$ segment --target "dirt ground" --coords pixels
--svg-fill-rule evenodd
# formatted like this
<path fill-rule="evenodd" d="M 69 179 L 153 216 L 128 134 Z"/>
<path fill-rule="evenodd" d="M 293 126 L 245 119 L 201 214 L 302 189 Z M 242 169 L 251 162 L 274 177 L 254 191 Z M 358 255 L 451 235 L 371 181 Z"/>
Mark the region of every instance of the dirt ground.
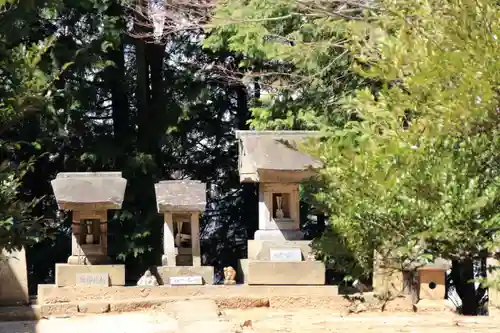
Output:
<path fill-rule="evenodd" d="M 329 313 L 325 310 L 306 310 L 284 311 L 259 308 L 247 310 L 226 311 L 226 316 L 235 322 L 249 320 L 254 331 L 259 333 L 278 332 L 302 333 L 351 332 L 355 333 L 376 332 L 390 333 L 395 332 L 412 332 L 439 333 L 452 332 L 456 333 L 467 332 L 500 332 L 500 313 L 496 312 L 488 317 L 466 317 L 455 315 L 449 312 L 421 314 L 411 313 L 370 313 L 346 315 Z"/>
<path fill-rule="evenodd" d="M 453 333 L 478 332 L 500 332 L 500 312 L 494 312 L 488 317 L 461 317 L 448 312 L 440 313 L 417 314 L 413 313 L 370 313 L 345 315 L 324 310 L 278 310 L 267 308 L 258 308 L 246 310 L 224 310 L 219 318 L 206 318 L 201 321 L 197 320 L 197 314 L 194 310 L 192 322 L 181 323 L 171 314 L 159 311 L 100 315 L 92 315 L 81 317 L 44 319 L 38 322 L 9 322 L 0 323 L 0 333 L 102 333 L 175 333 L 179 332 L 208 333 L 264 333 L 277 332 L 300 333 L 349 332 L 357 333 L 380 332 L 389 333 L 396 332 Z"/>

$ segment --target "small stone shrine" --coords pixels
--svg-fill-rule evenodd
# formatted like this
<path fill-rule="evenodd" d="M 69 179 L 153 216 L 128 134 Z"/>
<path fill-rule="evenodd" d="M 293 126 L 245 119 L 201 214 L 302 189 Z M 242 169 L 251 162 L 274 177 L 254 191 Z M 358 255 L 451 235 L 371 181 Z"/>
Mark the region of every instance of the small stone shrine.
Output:
<path fill-rule="evenodd" d="M 57 287 L 80 285 L 114 285 L 121 286 L 125 285 L 125 265 L 112 265 L 107 252 L 108 243 L 107 211 L 111 209 L 120 209 L 123 201 L 127 180 L 121 177 L 121 172 L 70 172 L 66 173 L 59 173 L 51 183 L 60 210 L 72 210 L 72 252 L 66 264 L 56 264 L 56 283 Z"/>
<path fill-rule="evenodd" d="M 299 145 L 310 138 L 319 136 L 319 132 L 301 131 L 236 131 L 236 137 L 239 142 L 239 173 L 241 182 L 254 182 L 259 183 L 258 223 L 259 227 L 254 236 L 254 240 L 248 240 L 248 259 L 240 259 L 238 276 L 242 282 L 252 285 L 325 285 L 325 267 L 323 263 L 315 261 L 311 254 L 310 241 L 303 241 L 304 236 L 300 229 L 299 199 L 299 184 L 314 175 L 315 169 L 322 168 L 322 162 L 299 150 Z"/>
<path fill-rule="evenodd" d="M 199 216 L 205 210 L 206 202 L 206 184 L 193 180 L 172 180 L 170 181 L 162 181 L 154 185 L 155 189 L 158 212 L 164 214 L 164 254 L 162 258 L 162 266 L 157 268 L 160 279 L 160 284 L 173 284 L 177 285 L 188 284 L 213 284 L 214 267 L 201 265 Z"/>

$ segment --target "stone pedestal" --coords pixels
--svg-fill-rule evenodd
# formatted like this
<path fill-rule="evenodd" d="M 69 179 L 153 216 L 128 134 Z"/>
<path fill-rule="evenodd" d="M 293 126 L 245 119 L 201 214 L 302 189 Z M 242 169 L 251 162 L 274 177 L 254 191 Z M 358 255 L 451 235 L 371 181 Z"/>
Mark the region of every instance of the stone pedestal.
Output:
<path fill-rule="evenodd" d="M 250 285 L 325 285 L 325 265 L 321 262 L 310 261 L 294 262 L 280 262 L 253 260 L 249 260 L 248 263 L 246 282 Z"/>
<path fill-rule="evenodd" d="M 312 250 L 310 246 L 310 241 L 248 240 L 248 259 L 240 259 L 237 270 L 238 281 L 251 285 L 325 285 L 326 269 L 324 263 L 312 260 Z M 272 253 L 280 251 L 284 253 L 290 252 L 300 253 L 300 256 L 278 259 L 272 257 Z"/>
<path fill-rule="evenodd" d="M 106 273 L 109 279 L 108 284 L 110 286 L 125 286 L 125 265 L 80 265 L 60 264 L 56 264 L 55 285 L 59 287 L 73 286 L 77 285 L 77 278 L 79 274 L 96 275 L 102 273 Z"/>

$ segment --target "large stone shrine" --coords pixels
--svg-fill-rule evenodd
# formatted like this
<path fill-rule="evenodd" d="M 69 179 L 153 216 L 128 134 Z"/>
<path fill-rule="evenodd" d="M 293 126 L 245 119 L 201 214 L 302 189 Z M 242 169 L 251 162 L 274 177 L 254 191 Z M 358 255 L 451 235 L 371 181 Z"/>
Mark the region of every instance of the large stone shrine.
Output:
<path fill-rule="evenodd" d="M 80 285 L 108 285 L 121 286 L 125 285 L 125 265 L 112 265 L 107 252 L 108 244 L 107 211 L 111 209 L 121 209 L 127 181 L 121 176 L 121 172 L 70 172 L 66 173 L 59 173 L 51 183 L 60 210 L 72 210 L 72 251 L 67 264 L 56 264 L 55 281 L 57 287 Z"/>
<path fill-rule="evenodd" d="M 164 253 L 162 257 L 162 265 L 157 270 L 161 284 L 213 284 L 214 268 L 210 266 L 201 266 L 199 215 L 205 210 L 206 202 L 206 184 L 193 180 L 171 180 L 155 183 L 155 189 L 158 212 L 164 214 Z"/>
<path fill-rule="evenodd" d="M 239 273 L 240 281 L 252 285 L 325 285 L 325 265 L 321 262 L 315 261 L 310 245 L 310 241 L 303 240 L 304 236 L 300 229 L 300 213 L 299 184 L 314 175 L 315 170 L 322 167 L 322 162 L 299 150 L 299 145 L 312 137 L 319 137 L 319 132 L 301 131 L 236 131 L 236 137 L 239 143 L 239 173 L 241 182 L 254 182 L 259 183 L 258 219 L 259 229 L 255 233 L 253 240 L 248 240 L 248 259 L 240 259 L 239 264 Z"/>

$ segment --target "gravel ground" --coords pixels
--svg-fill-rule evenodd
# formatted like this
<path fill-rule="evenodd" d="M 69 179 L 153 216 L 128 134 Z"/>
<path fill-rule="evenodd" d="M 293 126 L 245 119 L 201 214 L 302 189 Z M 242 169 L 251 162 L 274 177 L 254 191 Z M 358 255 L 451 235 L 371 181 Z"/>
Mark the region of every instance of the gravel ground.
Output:
<path fill-rule="evenodd" d="M 277 310 L 266 308 L 259 308 L 246 310 L 225 310 L 219 319 L 205 318 L 201 321 L 179 322 L 170 314 L 162 312 L 146 312 L 100 315 L 92 315 L 81 317 L 45 319 L 38 322 L 8 322 L 0 323 L 0 333 L 144 333 L 170 333 L 187 332 L 210 333 L 247 333 L 251 332 L 260 333 L 280 332 L 299 333 L 351 332 L 356 333 L 378 332 L 389 333 L 395 332 L 454 333 L 477 332 L 500 333 L 500 312 L 494 312 L 488 317 L 461 317 L 448 312 L 431 314 L 395 313 L 372 313 L 343 315 L 322 310 Z"/>

